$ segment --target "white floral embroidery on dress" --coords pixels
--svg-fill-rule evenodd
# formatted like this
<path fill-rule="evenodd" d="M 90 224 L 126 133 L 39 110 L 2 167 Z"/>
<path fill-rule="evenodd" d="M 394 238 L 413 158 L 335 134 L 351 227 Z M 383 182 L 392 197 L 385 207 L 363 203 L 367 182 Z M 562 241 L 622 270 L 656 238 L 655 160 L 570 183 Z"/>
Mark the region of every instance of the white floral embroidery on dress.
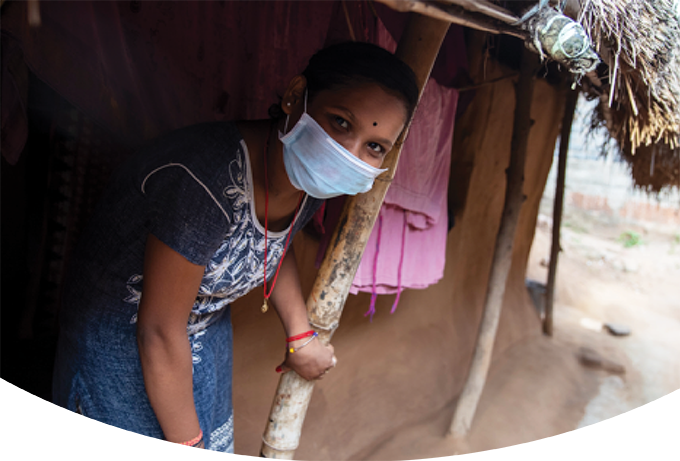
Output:
<path fill-rule="evenodd" d="M 234 453 L 233 426 L 233 411 L 227 422 L 215 430 L 210 435 L 208 449 L 212 451 L 218 451 L 230 453 Z"/>
<path fill-rule="evenodd" d="M 135 304 L 138 306 L 141 298 L 141 289 L 134 288 L 134 285 L 139 285 L 143 279 L 143 275 L 137 275 L 137 274 L 130 277 L 127 282 L 127 289 L 130 294 L 124 299 L 125 302 Z M 130 318 L 130 324 L 135 324 L 137 321 L 137 312 Z"/>
<path fill-rule="evenodd" d="M 206 334 L 205 330 L 196 333 L 190 336 L 191 347 L 192 353 L 192 361 L 193 365 L 199 364 L 202 360 L 198 353 L 203 350 L 203 345 L 199 340 L 202 336 Z"/>
<path fill-rule="evenodd" d="M 189 318 L 187 329 L 189 335 L 205 329 L 214 319 L 212 314 L 217 312 L 263 283 L 264 259 L 264 235 L 253 221 L 251 193 L 247 163 L 243 149 L 239 149 L 238 154 L 229 166 L 230 183 L 221 194 L 230 202 L 230 207 L 226 209 L 230 219 L 230 225 L 222 243 L 206 266 L 201 284 Z M 287 233 L 268 237 L 267 266 L 268 278 L 273 276 L 284 249 L 284 245 Z M 127 288 L 130 294 L 124 301 L 140 306 L 142 275 L 134 275 L 127 281 Z M 136 313 L 129 323 L 136 323 L 137 319 Z"/>

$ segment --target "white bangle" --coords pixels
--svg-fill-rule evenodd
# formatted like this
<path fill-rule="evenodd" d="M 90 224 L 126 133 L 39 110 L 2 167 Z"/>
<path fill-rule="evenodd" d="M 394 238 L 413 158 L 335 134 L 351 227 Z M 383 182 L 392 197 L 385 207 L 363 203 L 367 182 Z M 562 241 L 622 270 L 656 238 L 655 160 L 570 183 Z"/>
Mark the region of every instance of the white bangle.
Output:
<path fill-rule="evenodd" d="M 287 350 L 292 354 L 298 351 L 310 343 L 316 338 L 318 337 L 318 333 L 316 332 L 315 332 L 310 339 L 309 339 L 304 343 L 300 346 L 296 348 L 291 347 Z"/>

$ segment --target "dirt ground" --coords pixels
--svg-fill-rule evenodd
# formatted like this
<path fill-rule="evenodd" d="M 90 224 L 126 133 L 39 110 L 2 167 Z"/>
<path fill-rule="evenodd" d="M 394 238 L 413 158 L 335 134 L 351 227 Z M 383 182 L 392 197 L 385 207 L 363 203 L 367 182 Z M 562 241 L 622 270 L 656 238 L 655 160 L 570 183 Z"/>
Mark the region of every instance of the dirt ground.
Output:
<path fill-rule="evenodd" d="M 419 425 L 403 427 L 362 455 L 361 459 L 380 460 L 413 459 L 447 456 L 505 447 L 559 434 L 602 421 L 652 401 L 680 388 L 680 229 L 672 226 L 624 224 L 595 213 L 573 209 L 567 211 L 563 222 L 562 243 L 556 291 L 553 338 L 538 335 L 521 342 L 494 359 L 470 434 L 465 442 L 457 446 L 444 435 L 449 425 L 455 402 L 438 412 L 424 416 Z M 546 281 L 551 238 L 551 220 L 540 214 L 531 253 L 527 278 L 541 282 Z M 632 331 L 629 336 L 614 336 L 602 325 L 609 322 L 623 325 Z M 624 245 L 626 235 L 636 240 Z"/>

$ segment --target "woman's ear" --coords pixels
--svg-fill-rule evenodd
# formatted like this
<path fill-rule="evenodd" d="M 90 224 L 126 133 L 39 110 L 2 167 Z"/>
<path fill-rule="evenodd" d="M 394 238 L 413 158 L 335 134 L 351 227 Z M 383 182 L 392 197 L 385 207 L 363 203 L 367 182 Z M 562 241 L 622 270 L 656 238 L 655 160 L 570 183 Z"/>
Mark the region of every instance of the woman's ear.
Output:
<path fill-rule="evenodd" d="M 306 78 L 302 75 L 297 75 L 290 82 L 281 102 L 281 107 L 285 114 L 289 115 L 296 109 L 302 106 L 304 99 L 304 93 L 307 86 Z"/>

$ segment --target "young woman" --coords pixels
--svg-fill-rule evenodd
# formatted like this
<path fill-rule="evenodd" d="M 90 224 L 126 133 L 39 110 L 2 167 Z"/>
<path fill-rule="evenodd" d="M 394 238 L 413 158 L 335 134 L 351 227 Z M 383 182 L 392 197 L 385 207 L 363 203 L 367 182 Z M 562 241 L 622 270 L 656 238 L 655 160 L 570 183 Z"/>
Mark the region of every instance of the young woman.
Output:
<path fill-rule="evenodd" d="M 54 380 L 54 403 L 108 424 L 172 442 L 233 453 L 233 420 L 231 400 L 232 339 L 229 303 L 263 284 L 263 311 L 271 304 L 276 309 L 292 349 L 277 371 L 293 370 L 308 380 L 319 379 L 336 363 L 332 346 L 325 347 L 312 335 L 298 278 L 291 238 L 309 220 L 325 198 L 369 191 L 383 160 L 414 111 L 419 93 L 411 69 L 389 52 L 368 43 L 347 43 L 328 47 L 312 57 L 305 71 L 292 79 L 271 120 L 205 123 L 174 131 L 152 143 L 119 169 L 98 207 L 72 260 L 72 275 L 65 294 Z"/>

